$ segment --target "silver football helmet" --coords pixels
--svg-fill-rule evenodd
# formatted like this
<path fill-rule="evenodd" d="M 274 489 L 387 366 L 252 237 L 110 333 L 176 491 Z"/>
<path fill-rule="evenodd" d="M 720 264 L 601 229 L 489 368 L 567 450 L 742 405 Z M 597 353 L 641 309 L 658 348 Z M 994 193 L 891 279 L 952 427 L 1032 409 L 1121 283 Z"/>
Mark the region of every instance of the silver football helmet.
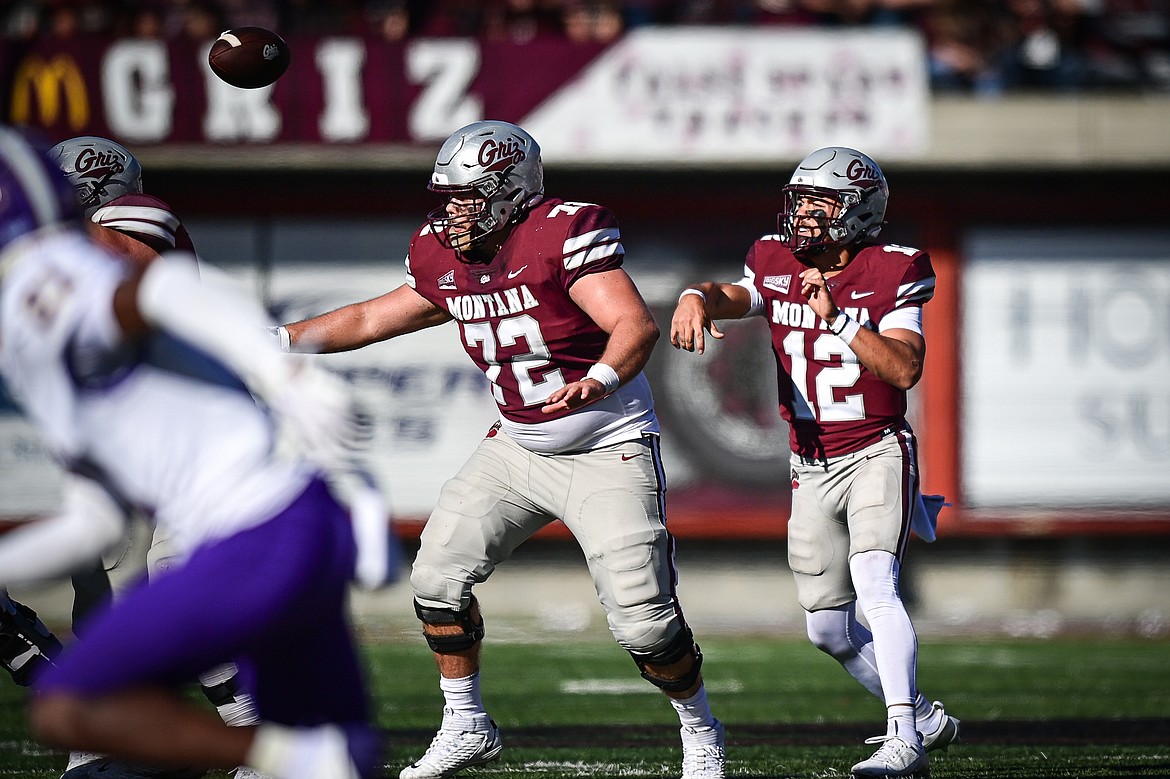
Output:
<path fill-rule="evenodd" d="M 438 153 L 428 188 L 447 197 L 446 203 L 427 215 L 442 245 L 462 251 L 481 245 L 494 233 L 523 218 L 526 212 L 544 197 L 543 170 L 539 146 L 533 137 L 516 125 L 501 121 L 486 120 L 472 123 L 454 132 L 443 144 Z"/>
<path fill-rule="evenodd" d="M 799 163 L 788 185 L 783 188 L 783 210 L 778 216 L 778 228 L 781 239 L 797 256 L 818 253 L 858 241 L 876 238 L 883 226 L 889 191 L 887 181 L 877 164 L 867 155 L 848 147 L 826 147 L 813 152 Z M 801 209 L 802 202 L 810 199 L 827 200 L 836 203 L 835 215 L 830 215 L 823 209 Z"/>
<path fill-rule="evenodd" d="M 95 136 L 82 136 L 65 140 L 52 147 L 49 153 L 50 159 L 55 161 L 75 188 L 87 220 L 102 205 L 125 194 L 142 192 L 142 169 L 135 157 L 123 146 L 111 140 Z"/>

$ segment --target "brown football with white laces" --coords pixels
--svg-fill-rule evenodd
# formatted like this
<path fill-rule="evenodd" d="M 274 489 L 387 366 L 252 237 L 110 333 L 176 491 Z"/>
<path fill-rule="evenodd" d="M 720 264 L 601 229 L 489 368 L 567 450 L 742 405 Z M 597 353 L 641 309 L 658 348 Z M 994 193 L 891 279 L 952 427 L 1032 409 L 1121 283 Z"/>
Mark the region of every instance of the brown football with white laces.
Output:
<path fill-rule="evenodd" d="M 291 52 L 286 42 L 278 34 L 263 28 L 246 26 L 224 31 L 213 44 L 208 55 L 208 62 L 213 72 L 223 81 L 238 88 L 253 89 L 267 86 L 275 82 L 288 68 L 291 58 Z"/>

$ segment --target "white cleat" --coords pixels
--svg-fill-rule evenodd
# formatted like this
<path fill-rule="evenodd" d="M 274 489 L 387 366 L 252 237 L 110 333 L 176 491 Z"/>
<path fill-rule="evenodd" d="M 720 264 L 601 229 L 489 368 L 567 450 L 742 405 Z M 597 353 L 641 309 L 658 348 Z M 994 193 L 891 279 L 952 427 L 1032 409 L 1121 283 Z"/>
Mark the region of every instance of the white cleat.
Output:
<path fill-rule="evenodd" d="M 925 751 L 920 744 L 908 741 L 899 736 L 880 736 L 865 740 L 867 744 L 881 743 L 879 749 L 868 759 L 858 763 L 852 767 L 852 776 L 857 777 L 929 777 L 929 764 Z"/>
<path fill-rule="evenodd" d="M 69 754 L 66 772 L 86 764 L 92 763 L 104 757 L 103 755 L 97 753 L 83 752 L 72 752 Z"/>
<path fill-rule="evenodd" d="M 484 764 L 496 759 L 504 747 L 499 730 L 486 713 L 469 716 L 456 715 L 451 709 L 444 709 L 443 722 L 426 752 L 420 759 L 402 769 L 398 779 L 445 779 L 464 769 Z"/>
<path fill-rule="evenodd" d="M 681 779 L 724 779 L 726 770 L 725 741 L 725 727 L 716 719 L 714 726 L 697 728 L 685 726 L 681 728 L 683 751 L 683 766 Z"/>
<path fill-rule="evenodd" d="M 933 701 L 932 708 L 942 714 L 942 721 L 938 728 L 930 733 L 922 732 L 922 739 L 924 750 L 928 752 L 939 750 L 945 750 L 950 744 L 959 740 L 960 719 L 947 714 L 942 703 L 938 701 Z"/>
<path fill-rule="evenodd" d="M 239 766 L 232 775 L 233 779 L 273 779 L 268 775 L 245 766 Z"/>

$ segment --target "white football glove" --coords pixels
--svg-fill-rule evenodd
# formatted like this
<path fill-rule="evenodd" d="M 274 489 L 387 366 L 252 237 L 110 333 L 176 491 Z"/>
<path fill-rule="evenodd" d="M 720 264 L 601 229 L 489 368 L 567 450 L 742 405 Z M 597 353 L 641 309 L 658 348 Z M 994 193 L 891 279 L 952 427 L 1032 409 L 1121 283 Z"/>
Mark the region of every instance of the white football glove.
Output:
<path fill-rule="evenodd" d="M 265 381 L 259 389 L 263 400 L 274 412 L 286 443 L 296 452 L 327 470 L 342 467 L 357 458 L 371 439 L 368 420 L 361 412 L 353 397 L 350 385 L 339 377 L 317 366 L 307 357 L 287 354 L 288 370 L 280 383 Z"/>
<path fill-rule="evenodd" d="M 235 370 L 254 393 L 275 413 L 287 441 L 297 454 L 303 455 L 327 469 L 348 462 L 368 439 L 368 429 L 357 410 L 347 383 L 313 364 L 308 357 L 281 352 L 278 327 L 273 337 L 266 328 L 271 324 L 261 305 L 235 282 L 209 266 L 201 274 L 191 256 L 168 255 L 152 263 L 145 269 L 137 294 L 138 309 L 146 321 L 194 343 Z"/>

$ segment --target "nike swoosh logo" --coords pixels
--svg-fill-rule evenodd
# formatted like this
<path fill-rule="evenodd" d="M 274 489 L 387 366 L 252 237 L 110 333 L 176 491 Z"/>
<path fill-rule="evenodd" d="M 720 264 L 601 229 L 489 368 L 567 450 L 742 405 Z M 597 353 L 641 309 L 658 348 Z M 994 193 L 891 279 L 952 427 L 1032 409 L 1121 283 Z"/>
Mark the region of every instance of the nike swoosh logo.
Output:
<path fill-rule="evenodd" d="M 859 299 L 875 294 L 874 292 L 860 292 L 854 291 L 850 293 L 853 300 Z"/>
<path fill-rule="evenodd" d="M 624 461 L 628 461 L 638 457 L 642 456 L 642 453 L 639 453 L 631 455 L 622 454 L 620 458 Z"/>
<path fill-rule="evenodd" d="M 507 274 L 507 277 L 509 280 L 514 278 L 524 271 L 528 267 L 525 265 L 518 269 Z"/>

